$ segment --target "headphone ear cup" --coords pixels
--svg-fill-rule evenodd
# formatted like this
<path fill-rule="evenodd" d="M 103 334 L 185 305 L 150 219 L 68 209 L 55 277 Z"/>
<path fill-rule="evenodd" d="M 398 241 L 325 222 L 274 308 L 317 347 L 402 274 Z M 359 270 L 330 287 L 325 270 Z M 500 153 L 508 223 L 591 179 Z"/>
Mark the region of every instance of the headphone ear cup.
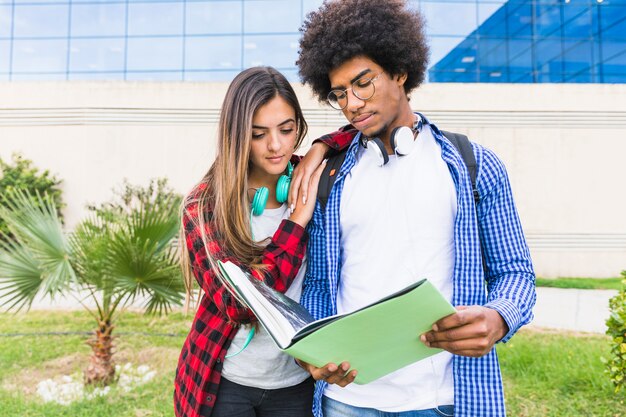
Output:
<path fill-rule="evenodd" d="M 269 189 L 266 187 L 261 187 L 256 190 L 252 202 L 251 210 L 253 215 L 258 216 L 262 214 L 264 210 L 268 200 L 269 196 Z"/>
<path fill-rule="evenodd" d="M 382 166 L 389 162 L 389 157 L 387 153 L 384 145 L 382 141 L 378 138 L 372 138 L 367 142 L 367 146 L 368 152 L 373 153 L 378 161 L 378 166 Z"/>
<path fill-rule="evenodd" d="M 276 198 L 279 203 L 283 203 L 287 201 L 291 180 L 290 176 L 285 175 L 281 175 L 277 183 L 276 192 Z"/>
<path fill-rule="evenodd" d="M 413 132 L 409 127 L 404 126 L 400 126 L 393 129 L 390 138 L 390 143 L 395 153 L 401 156 L 404 156 L 410 153 L 414 145 L 415 140 Z"/>

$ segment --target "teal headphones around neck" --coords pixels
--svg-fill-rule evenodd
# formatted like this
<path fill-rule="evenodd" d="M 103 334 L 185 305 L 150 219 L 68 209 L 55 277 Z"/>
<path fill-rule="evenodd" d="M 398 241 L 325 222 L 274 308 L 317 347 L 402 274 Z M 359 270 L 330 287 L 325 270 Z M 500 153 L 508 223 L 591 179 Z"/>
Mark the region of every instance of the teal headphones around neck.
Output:
<path fill-rule="evenodd" d="M 281 175 L 278 180 L 276 188 L 276 198 L 279 203 L 283 203 L 287 201 L 293 168 L 291 162 L 288 162 L 287 169 L 287 175 Z M 256 190 L 252 201 L 251 212 L 252 215 L 258 216 L 262 214 L 266 206 L 269 196 L 269 189 L 266 187 L 261 187 Z"/>

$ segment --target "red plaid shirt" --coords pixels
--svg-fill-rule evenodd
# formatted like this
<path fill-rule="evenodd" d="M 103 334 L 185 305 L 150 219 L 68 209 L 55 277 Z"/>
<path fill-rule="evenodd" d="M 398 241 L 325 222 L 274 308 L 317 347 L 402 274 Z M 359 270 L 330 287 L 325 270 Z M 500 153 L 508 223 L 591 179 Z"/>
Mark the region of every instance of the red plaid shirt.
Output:
<path fill-rule="evenodd" d="M 209 266 L 200 231 L 194 218 L 198 218 L 197 203 L 192 201 L 188 204 L 183 220 L 187 248 L 189 252 L 193 273 L 203 292 L 190 332 L 184 343 L 179 359 L 175 379 L 174 405 L 176 417 L 209 417 L 215 404 L 224 358 L 238 327 L 237 323 L 247 323 L 254 319 L 252 312 L 234 300 L 228 291 L 215 277 Z M 302 263 L 306 247 L 307 234 L 304 228 L 288 220 L 283 220 L 263 253 L 262 261 L 268 268 L 263 275 L 254 272 L 255 277 L 266 282 L 278 291 L 285 292 L 295 277 Z M 211 255 L 236 263 L 237 261 L 224 256 L 222 243 L 215 235 L 214 225 L 211 221 L 213 208 L 207 207 L 205 230 L 208 241 L 208 249 Z M 348 146 L 352 140 L 355 131 L 346 130 L 326 135 L 319 139 L 337 151 Z M 296 163 L 301 159 L 294 155 L 292 162 Z M 201 190 L 195 189 L 190 195 L 196 194 Z"/>

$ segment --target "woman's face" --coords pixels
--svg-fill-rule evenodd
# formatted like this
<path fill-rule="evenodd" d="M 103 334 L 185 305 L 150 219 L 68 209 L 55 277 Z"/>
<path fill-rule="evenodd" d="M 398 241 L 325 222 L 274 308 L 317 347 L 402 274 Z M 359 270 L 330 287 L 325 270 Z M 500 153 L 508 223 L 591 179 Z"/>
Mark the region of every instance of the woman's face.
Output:
<path fill-rule="evenodd" d="M 294 151 L 297 133 L 297 128 L 295 110 L 281 97 L 277 95 L 266 104 L 258 108 L 253 117 L 252 136 L 250 154 L 250 165 L 249 180 L 259 185 L 274 184 L 278 177 L 283 174 Z"/>

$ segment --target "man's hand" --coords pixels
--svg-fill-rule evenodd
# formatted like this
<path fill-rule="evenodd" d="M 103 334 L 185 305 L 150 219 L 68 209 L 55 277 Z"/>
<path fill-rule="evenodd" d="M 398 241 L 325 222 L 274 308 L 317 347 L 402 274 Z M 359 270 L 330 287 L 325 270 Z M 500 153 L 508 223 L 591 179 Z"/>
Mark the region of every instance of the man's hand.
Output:
<path fill-rule="evenodd" d="M 289 207 L 295 207 L 299 196 L 302 204 L 306 204 L 307 199 L 315 201 L 317 189 L 310 190 L 313 175 L 324 159 L 325 155 L 329 148 L 329 146 L 322 142 L 316 142 L 309 150 L 294 169 L 290 186 L 288 201 Z"/>
<path fill-rule="evenodd" d="M 496 310 L 481 306 L 458 306 L 457 312 L 438 321 L 432 326 L 432 330 L 421 335 L 420 339 L 427 347 L 440 348 L 457 355 L 473 357 L 480 357 L 488 353 L 497 341 L 503 338 L 508 332 L 508 325 Z"/>
<path fill-rule="evenodd" d="M 296 360 L 301 367 L 311 374 L 315 380 L 323 380 L 330 384 L 335 384 L 339 386 L 344 387 L 353 382 L 357 374 L 356 369 L 349 372 L 350 364 L 344 361 L 338 366 L 333 363 L 326 364 L 324 367 L 318 368 L 301 360 L 297 359 Z"/>

